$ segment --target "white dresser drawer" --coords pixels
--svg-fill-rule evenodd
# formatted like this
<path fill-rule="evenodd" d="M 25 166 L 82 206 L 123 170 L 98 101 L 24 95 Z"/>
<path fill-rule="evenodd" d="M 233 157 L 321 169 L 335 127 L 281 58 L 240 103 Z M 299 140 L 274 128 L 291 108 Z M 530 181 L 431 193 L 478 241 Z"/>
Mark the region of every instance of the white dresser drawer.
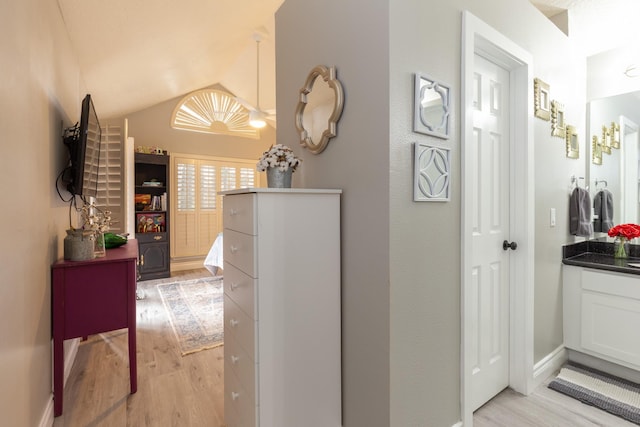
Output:
<path fill-rule="evenodd" d="M 223 281 L 225 294 L 235 301 L 242 311 L 254 320 L 258 320 L 255 305 L 255 292 L 256 280 L 241 271 L 229 263 L 225 262 L 224 269 L 224 277 Z"/>
<path fill-rule="evenodd" d="M 255 242 L 256 236 L 246 234 L 226 229 L 224 231 L 224 242 L 223 257 L 225 264 L 229 263 L 253 278 L 257 278 L 257 259 L 254 253 Z"/>
<path fill-rule="evenodd" d="M 225 294 L 224 299 L 224 318 L 225 322 L 224 327 L 224 333 L 225 337 L 231 335 L 235 338 L 238 344 L 244 349 L 246 353 L 253 356 L 255 353 L 255 332 L 256 328 L 255 321 L 247 316 L 238 306 L 236 303 Z"/>
<path fill-rule="evenodd" d="M 256 427 L 256 406 L 255 402 L 240 383 L 234 372 L 230 371 L 225 371 L 224 379 L 225 401 L 225 420 L 229 427 L 232 427 L 231 423 L 226 420 L 227 413 L 232 413 L 232 420 L 237 425 L 245 427 Z"/>
<path fill-rule="evenodd" d="M 257 230 L 254 213 L 254 204 L 255 194 L 239 194 L 241 195 L 225 196 L 223 204 L 223 227 L 227 229 L 238 231 L 243 233 L 255 235 Z"/>
<path fill-rule="evenodd" d="M 255 378 L 256 369 L 255 362 L 238 344 L 234 336 L 225 337 L 225 347 L 224 352 L 225 366 L 228 372 L 230 366 L 243 388 L 251 398 L 252 400 L 256 401 L 255 394 L 256 383 Z"/>

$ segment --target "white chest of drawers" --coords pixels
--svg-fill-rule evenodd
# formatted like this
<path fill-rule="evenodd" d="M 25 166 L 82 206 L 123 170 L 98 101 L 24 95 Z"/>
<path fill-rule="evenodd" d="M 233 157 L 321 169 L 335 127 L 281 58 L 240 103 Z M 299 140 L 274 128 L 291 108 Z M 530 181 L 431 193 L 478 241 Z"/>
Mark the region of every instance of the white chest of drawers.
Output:
<path fill-rule="evenodd" d="M 224 217 L 225 419 L 227 427 L 341 427 L 341 304 L 340 271 L 340 190 L 272 189 L 259 188 L 224 192 Z"/>

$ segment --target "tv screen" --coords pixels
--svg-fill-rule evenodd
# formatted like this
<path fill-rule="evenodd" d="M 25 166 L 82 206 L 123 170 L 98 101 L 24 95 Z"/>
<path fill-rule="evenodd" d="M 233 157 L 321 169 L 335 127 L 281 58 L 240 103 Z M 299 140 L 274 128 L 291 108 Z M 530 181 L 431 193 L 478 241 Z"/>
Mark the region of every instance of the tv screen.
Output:
<path fill-rule="evenodd" d="M 88 93 L 82 101 L 81 117 L 79 124 L 67 131 L 68 136 L 65 136 L 64 141 L 69 150 L 70 156 L 70 165 L 71 175 L 66 189 L 73 194 L 84 196 L 96 196 L 99 172 L 101 133 L 99 121 L 90 95 Z"/>

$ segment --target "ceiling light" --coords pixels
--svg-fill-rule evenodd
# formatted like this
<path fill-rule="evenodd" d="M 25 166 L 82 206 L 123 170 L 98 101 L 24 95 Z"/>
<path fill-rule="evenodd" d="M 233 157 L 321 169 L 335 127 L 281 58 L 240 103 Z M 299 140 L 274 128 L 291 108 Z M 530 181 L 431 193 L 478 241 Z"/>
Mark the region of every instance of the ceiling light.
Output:
<path fill-rule="evenodd" d="M 249 116 L 249 123 L 251 127 L 258 128 L 262 128 L 266 126 L 266 122 L 261 111 L 257 111 L 253 110 L 255 111 L 250 111 Z"/>
<path fill-rule="evenodd" d="M 636 64 L 633 64 L 628 66 L 624 73 L 627 77 L 632 78 L 640 77 L 640 65 Z"/>

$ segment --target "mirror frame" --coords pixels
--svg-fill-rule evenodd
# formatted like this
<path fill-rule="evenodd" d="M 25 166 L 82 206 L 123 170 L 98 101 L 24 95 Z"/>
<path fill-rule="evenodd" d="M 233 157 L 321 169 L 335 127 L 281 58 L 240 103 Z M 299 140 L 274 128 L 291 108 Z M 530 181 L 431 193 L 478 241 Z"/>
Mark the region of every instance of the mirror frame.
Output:
<path fill-rule="evenodd" d="M 592 138 L 592 163 L 596 165 L 601 165 L 602 163 L 602 148 L 601 144 L 598 140 L 598 137 L 594 135 Z"/>
<path fill-rule="evenodd" d="M 611 122 L 610 133 L 610 137 L 611 147 L 616 149 L 620 149 L 620 124 L 615 122 Z"/>
<path fill-rule="evenodd" d="M 579 143 L 577 129 L 573 126 L 567 124 L 565 133 L 566 155 L 567 158 L 578 159 L 579 157 Z"/>
<path fill-rule="evenodd" d="M 538 78 L 534 78 L 534 115 L 539 118 L 548 121 L 550 120 L 550 89 L 549 85 L 545 82 Z"/>
<path fill-rule="evenodd" d="M 602 127 L 602 133 L 601 146 L 602 152 L 610 155 L 612 146 L 611 145 L 610 132 L 608 127 L 604 125 Z"/>
<path fill-rule="evenodd" d="M 330 139 L 337 135 L 336 126 L 342 113 L 344 105 L 344 97 L 342 85 L 336 76 L 336 70 L 335 66 L 329 67 L 322 65 L 318 65 L 312 69 L 307 78 L 304 85 L 299 92 L 299 101 L 296 108 L 295 115 L 295 122 L 296 128 L 300 135 L 300 144 L 314 154 L 320 154 L 326 147 Z M 323 132 L 320 141 L 312 141 L 310 132 L 304 128 L 304 111 L 307 104 L 307 95 L 312 92 L 313 86 L 317 78 L 322 78 L 334 92 L 334 105 L 333 110 L 328 120 L 327 127 Z"/>
<path fill-rule="evenodd" d="M 566 125 L 565 120 L 564 105 L 554 99 L 551 103 L 551 126 L 552 130 L 551 135 L 563 138 L 565 138 L 566 134 Z"/>
<path fill-rule="evenodd" d="M 414 113 L 413 128 L 414 132 L 430 135 L 445 139 L 449 139 L 450 107 L 450 90 L 449 86 L 420 73 L 416 73 L 414 79 Z M 431 124 L 423 120 L 423 109 L 421 101 L 423 93 L 422 83 L 426 83 L 425 89 L 433 89 L 436 93 L 440 95 L 442 102 L 443 114 L 440 124 Z"/>

